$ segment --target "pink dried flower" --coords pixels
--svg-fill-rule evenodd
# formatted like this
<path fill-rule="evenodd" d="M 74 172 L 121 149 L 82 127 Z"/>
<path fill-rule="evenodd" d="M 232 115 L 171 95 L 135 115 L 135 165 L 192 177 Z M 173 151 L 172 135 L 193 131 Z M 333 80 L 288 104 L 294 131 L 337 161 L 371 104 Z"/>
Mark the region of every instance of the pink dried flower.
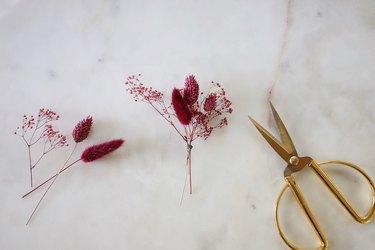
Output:
<path fill-rule="evenodd" d="M 33 170 L 46 154 L 55 149 L 64 146 L 68 146 L 66 137 L 53 129 L 51 123 L 57 120 L 61 117 L 54 112 L 48 109 L 40 108 L 37 116 L 31 115 L 32 116 L 23 115 L 22 125 L 16 128 L 15 135 L 20 136 L 28 147 L 28 152 L 30 179 L 30 186 L 33 187 Z M 44 146 L 39 147 L 42 151 L 39 157 L 35 157 L 31 154 L 35 151 L 30 149 L 39 142 L 44 142 Z"/>
<path fill-rule="evenodd" d="M 183 92 L 183 96 L 185 101 L 188 105 L 192 105 L 197 102 L 199 95 L 199 86 L 196 80 L 194 75 L 190 75 L 186 77 L 185 82 L 185 87 Z"/>
<path fill-rule="evenodd" d="M 176 115 L 178 119 L 182 125 L 188 125 L 190 122 L 192 118 L 191 112 L 190 111 L 180 92 L 181 91 L 176 88 L 174 88 L 172 92 L 172 105 L 175 111 Z"/>
<path fill-rule="evenodd" d="M 32 115 L 29 117 L 28 118 L 25 114 L 23 117 L 23 123 L 22 127 L 23 131 L 26 131 L 28 129 L 33 129 L 35 124 L 35 119 L 33 115 Z"/>
<path fill-rule="evenodd" d="M 92 118 L 93 117 L 89 116 L 88 117 L 79 122 L 75 127 L 72 133 L 73 138 L 76 143 L 82 142 L 84 140 L 88 137 L 92 124 Z"/>
<path fill-rule="evenodd" d="M 85 149 L 81 156 L 81 160 L 85 162 L 91 162 L 103 157 L 104 156 L 114 151 L 120 147 L 123 143 L 125 141 L 121 139 L 117 139 L 115 140 L 114 140 L 92 146 Z"/>
<path fill-rule="evenodd" d="M 57 120 L 61 117 L 54 112 L 48 109 L 42 108 L 39 110 L 38 119 L 39 121 L 43 121 L 47 122 L 55 120 Z"/>
<path fill-rule="evenodd" d="M 68 146 L 66 136 L 63 135 L 58 132 L 60 131 L 54 130 L 52 125 L 48 124 L 49 125 L 45 125 L 45 129 L 43 135 L 42 135 L 45 140 L 46 144 L 48 142 L 50 145 L 50 149 L 46 150 L 48 151 L 52 151 L 51 150 L 59 147 Z"/>
<path fill-rule="evenodd" d="M 217 95 L 214 93 L 210 93 L 207 98 L 206 98 L 204 102 L 203 109 L 207 112 L 209 112 L 215 109 L 216 105 Z"/>
<path fill-rule="evenodd" d="M 144 84 L 140 82 L 137 76 L 133 75 L 128 77 L 126 83 L 125 81 L 125 86 L 126 86 L 125 90 L 131 94 L 136 102 L 140 101 L 152 103 L 150 102 L 156 102 L 161 101 L 163 97 L 162 93 L 158 91 L 153 89 L 152 87 L 148 87 L 144 86 Z"/>

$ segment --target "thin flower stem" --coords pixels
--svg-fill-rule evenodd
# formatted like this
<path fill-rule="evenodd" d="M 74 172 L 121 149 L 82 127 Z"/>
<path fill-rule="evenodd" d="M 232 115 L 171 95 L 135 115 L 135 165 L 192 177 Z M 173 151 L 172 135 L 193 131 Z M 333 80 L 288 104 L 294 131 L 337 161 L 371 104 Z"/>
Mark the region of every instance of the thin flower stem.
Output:
<path fill-rule="evenodd" d="M 20 136 L 26 144 L 28 146 L 32 146 L 30 145 L 29 145 L 24 136 L 24 135 L 21 136 L 20 134 Z"/>
<path fill-rule="evenodd" d="M 43 138 L 43 134 L 47 131 L 45 130 L 43 130 L 38 139 L 33 142 L 30 144 L 31 146 L 35 144 Z"/>
<path fill-rule="evenodd" d="M 36 144 L 42 137 L 41 135 L 36 141 L 30 144 L 30 146 L 32 146 Z"/>
<path fill-rule="evenodd" d="M 37 124 L 36 122 L 35 128 L 31 136 L 28 144 L 31 144 L 33 138 L 35 134 L 38 129 L 38 126 L 40 121 L 38 118 Z"/>
<path fill-rule="evenodd" d="M 188 175 L 189 177 L 189 192 L 191 195 L 193 191 L 192 178 L 192 169 L 191 162 L 192 164 L 191 157 L 191 153 L 192 149 L 191 140 L 188 140 L 187 145 L 186 144 L 187 148 L 186 167 L 186 171 L 184 184 L 182 194 L 181 196 L 180 205 L 182 205 L 182 203 L 186 187 L 187 179 Z"/>
<path fill-rule="evenodd" d="M 186 136 L 186 142 L 188 143 L 189 138 L 189 134 L 187 128 L 186 127 L 188 126 L 183 126 Z"/>
<path fill-rule="evenodd" d="M 45 153 L 46 154 L 50 152 L 55 149 L 57 148 L 55 146 L 51 146 Z"/>
<path fill-rule="evenodd" d="M 189 171 L 190 183 L 190 194 L 194 193 L 193 192 L 192 179 L 192 173 L 191 158 L 191 150 L 190 148 L 188 154 L 188 158 L 189 164 L 188 162 L 189 167 Z"/>
<path fill-rule="evenodd" d="M 182 134 L 176 127 L 173 123 L 173 122 L 167 119 L 153 104 L 149 101 L 147 102 L 164 118 L 178 133 L 184 141 L 186 141 L 185 137 Z"/>
<path fill-rule="evenodd" d="M 30 179 L 31 188 L 33 185 L 33 175 L 32 171 L 33 171 L 32 167 L 31 156 L 31 151 L 30 147 L 32 146 L 28 145 L 28 149 L 29 163 Z"/>
<path fill-rule="evenodd" d="M 24 198 L 38 189 L 51 180 L 57 176 L 57 174 L 54 175 L 50 177 L 50 178 L 46 180 L 42 183 L 27 193 L 22 196 L 22 198 Z M 77 160 L 67 166 L 58 173 L 61 173 L 63 172 L 72 166 L 76 163 L 82 159 L 77 159 Z"/>
<path fill-rule="evenodd" d="M 47 121 L 43 121 L 45 122 L 38 127 L 36 128 L 38 129 L 42 127 L 49 122 L 51 121 L 45 120 Z"/>
<path fill-rule="evenodd" d="M 189 160 L 189 156 L 187 153 L 186 162 L 186 166 L 185 177 L 184 184 L 181 197 L 180 202 L 180 207 L 182 204 L 185 192 L 187 180 L 188 175 L 189 171 L 189 163 L 188 165 Z"/>
<path fill-rule="evenodd" d="M 43 152 L 42 154 L 36 162 L 37 163 L 33 164 L 31 168 L 32 168 L 32 169 L 36 167 L 36 166 L 44 156 L 45 156 L 46 152 Z"/>
<path fill-rule="evenodd" d="M 60 170 L 55 176 L 54 178 L 44 193 L 38 202 L 32 213 L 29 218 L 26 224 L 27 225 L 28 225 L 36 211 L 44 198 L 50 189 L 57 179 L 59 175 L 64 168 L 67 163 L 71 158 L 77 146 L 77 143 L 75 143 L 75 145 L 71 153 L 66 161 L 65 161 Z"/>

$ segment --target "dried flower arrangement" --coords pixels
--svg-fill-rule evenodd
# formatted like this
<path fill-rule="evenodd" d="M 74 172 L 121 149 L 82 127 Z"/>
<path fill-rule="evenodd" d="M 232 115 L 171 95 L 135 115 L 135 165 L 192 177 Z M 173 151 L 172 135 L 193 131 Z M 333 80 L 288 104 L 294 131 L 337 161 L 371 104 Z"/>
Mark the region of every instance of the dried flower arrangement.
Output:
<path fill-rule="evenodd" d="M 23 116 L 22 126 L 16 129 L 15 134 L 21 137 L 26 144 L 28 148 L 29 169 L 30 175 L 30 184 L 33 188 L 33 173 L 34 169 L 44 156 L 52 151 L 52 150 L 66 146 L 69 146 L 66 136 L 62 135 L 56 130 L 55 131 L 51 123 L 58 120 L 61 117 L 49 109 L 40 108 L 38 116 L 35 121 L 34 116 Z M 92 125 L 92 117 L 88 115 L 88 117 L 79 122 L 73 129 L 72 136 L 75 143 L 73 148 L 68 158 L 64 163 L 59 171 L 55 174 L 21 197 L 24 198 L 50 181 L 51 181 L 49 185 L 38 202 L 25 225 L 28 225 L 42 201 L 60 174 L 72 166 L 80 161 L 87 163 L 97 160 L 119 148 L 124 142 L 122 139 L 113 140 L 86 148 L 82 153 L 80 158 L 67 165 L 72 157 L 79 143 L 85 140 L 89 135 Z M 39 142 L 44 142 L 43 149 L 35 162 L 33 162 L 32 151 L 33 153 L 32 146 L 36 145 Z"/>
<path fill-rule="evenodd" d="M 132 75 L 128 77 L 125 83 L 126 91 L 131 94 L 136 102 L 144 102 L 150 104 L 157 113 L 163 117 L 166 122 L 172 126 L 186 144 L 187 150 L 187 166 L 185 182 L 182 195 L 184 194 L 187 176 L 189 176 L 190 190 L 191 195 L 193 191 L 192 178 L 192 157 L 191 152 L 193 147 L 192 142 L 199 138 L 207 139 L 211 134 L 214 129 L 228 125 L 227 118 L 224 116 L 232 112 L 231 103 L 226 97 L 225 91 L 219 83 L 212 82 L 210 89 L 208 94 L 204 95 L 203 92 L 200 93 L 199 85 L 194 75 L 188 75 L 185 80 L 185 85 L 183 89 L 174 88 L 171 97 L 171 104 L 167 105 L 163 94 L 151 87 L 147 87 L 139 80 L 139 76 Z M 179 129 L 175 122 L 176 118 L 182 126 Z"/>

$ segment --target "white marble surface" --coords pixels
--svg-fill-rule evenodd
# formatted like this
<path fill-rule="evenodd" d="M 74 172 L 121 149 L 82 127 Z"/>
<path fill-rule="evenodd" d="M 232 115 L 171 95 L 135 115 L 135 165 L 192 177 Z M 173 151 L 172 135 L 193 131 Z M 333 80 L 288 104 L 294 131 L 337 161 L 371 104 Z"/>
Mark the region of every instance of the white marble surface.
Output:
<path fill-rule="evenodd" d="M 284 182 L 282 176 L 284 162 L 276 155 L 245 117 L 250 114 L 268 128 L 269 110 L 267 106 L 268 90 L 276 82 L 271 99 L 285 122 L 301 155 L 309 154 L 319 161 L 338 159 L 355 162 L 375 178 L 374 154 L 375 120 L 375 5 L 373 0 L 349 1 L 291 1 L 287 29 L 288 1 L 177 1 L 173 0 L 145 1 L 96 0 L 92 1 L 43 1 L 1 0 L 0 5 L 0 113 L 2 117 L 0 151 L 0 249 L 164 249 L 194 250 L 221 249 L 286 249 L 274 227 L 274 202 Z M 88 114 L 94 116 L 94 128 L 87 144 L 119 137 L 126 139 L 126 145 L 108 159 L 72 169 L 61 175 L 30 225 L 26 227 L 24 223 L 42 192 L 25 199 L 19 198 L 28 188 L 27 151 L 21 140 L 13 135 L 14 128 L 19 125 L 22 115 L 35 113 L 41 107 L 51 108 L 63 117 L 57 125 L 63 133 L 69 134 L 73 125 Z M 182 85 L 185 74 L 194 73 L 202 86 L 213 80 L 222 83 L 233 103 L 234 112 L 229 119 L 229 127 L 216 131 L 207 141 L 195 143 L 193 161 L 195 193 L 178 206 L 184 175 L 185 145 L 149 106 L 134 102 L 124 90 L 123 82 L 128 74 L 143 73 L 142 79 L 156 88 L 168 93 L 173 86 Z M 372 249 L 375 243 L 375 222 L 363 226 L 354 222 L 323 188 L 306 186 L 312 207 L 329 239 L 331 249 Z M 69 152 L 61 151 L 41 164 L 39 177 L 55 172 Z M 305 222 L 299 213 L 286 212 L 290 226 Z M 351 199 L 366 189 L 342 184 Z M 301 176 L 300 184 L 309 182 Z"/>

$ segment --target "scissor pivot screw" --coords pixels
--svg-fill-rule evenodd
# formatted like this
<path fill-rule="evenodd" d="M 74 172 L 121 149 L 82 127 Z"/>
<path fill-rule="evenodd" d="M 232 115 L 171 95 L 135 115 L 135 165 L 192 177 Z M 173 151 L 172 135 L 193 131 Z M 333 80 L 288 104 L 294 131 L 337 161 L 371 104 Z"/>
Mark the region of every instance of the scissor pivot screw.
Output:
<path fill-rule="evenodd" d="M 289 159 L 289 163 L 294 166 L 298 165 L 299 161 L 299 158 L 295 156 L 293 156 Z"/>

